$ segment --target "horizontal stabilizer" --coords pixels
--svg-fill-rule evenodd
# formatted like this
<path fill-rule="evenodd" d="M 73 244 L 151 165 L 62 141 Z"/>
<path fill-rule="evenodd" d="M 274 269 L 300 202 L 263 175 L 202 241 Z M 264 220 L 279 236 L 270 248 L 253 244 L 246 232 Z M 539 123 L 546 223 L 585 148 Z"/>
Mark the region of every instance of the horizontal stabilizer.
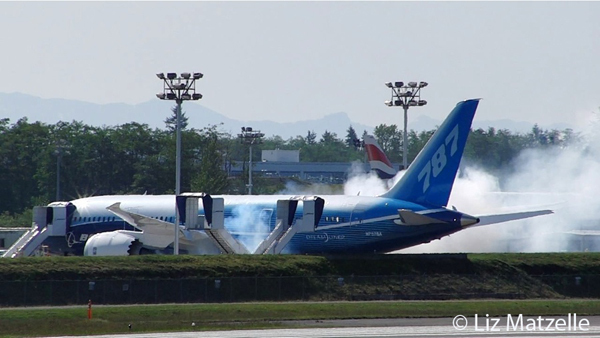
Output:
<path fill-rule="evenodd" d="M 401 220 L 404 225 L 422 225 L 435 224 L 444 223 L 446 222 L 414 212 L 410 210 L 402 209 L 398 211 Z"/>
<path fill-rule="evenodd" d="M 549 214 L 553 214 L 553 210 L 539 210 L 537 211 L 532 211 L 513 213 L 493 215 L 479 216 L 480 222 L 474 226 L 479 226 L 493 224 L 522 219 Z"/>
<path fill-rule="evenodd" d="M 600 231 L 596 230 L 569 230 L 571 231 L 567 231 L 561 232 L 561 234 L 565 234 L 577 236 L 600 236 Z"/>

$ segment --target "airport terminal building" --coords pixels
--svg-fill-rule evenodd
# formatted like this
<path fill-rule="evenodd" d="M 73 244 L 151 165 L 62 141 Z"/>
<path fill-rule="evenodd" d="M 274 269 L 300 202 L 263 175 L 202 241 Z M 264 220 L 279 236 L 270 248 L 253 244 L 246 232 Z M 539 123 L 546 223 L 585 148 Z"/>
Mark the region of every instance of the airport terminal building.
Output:
<path fill-rule="evenodd" d="M 253 175 L 265 177 L 293 177 L 312 182 L 341 184 L 349 177 L 351 173 L 368 173 L 370 170 L 368 163 L 355 162 L 351 163 L 345 162 L 300 162 L 299 157 L 299 150 L 285 150 L 275 149 L 275 150 L 262 150 L 262 162 L 252 162 Z M 240 176 L 244 171 L 246 164 L 240 161 L 233 164 L 227 168 L 229 176 Z"/>

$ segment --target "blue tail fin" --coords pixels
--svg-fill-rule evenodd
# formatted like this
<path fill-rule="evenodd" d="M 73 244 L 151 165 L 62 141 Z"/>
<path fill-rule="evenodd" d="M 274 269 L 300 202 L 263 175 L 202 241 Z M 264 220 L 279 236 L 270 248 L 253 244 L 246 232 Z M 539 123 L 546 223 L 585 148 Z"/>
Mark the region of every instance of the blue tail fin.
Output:
<path fill-rule="evenodd" d="M 401 179 L 388 191 L 380 196 L 384 197 L 404 200 L 420 204 L 435 206 L 446 206 L 459 166 L 470 129 L 479 100 L 473 99 L 460 102 L 457 105 L 420 152 Z"/>

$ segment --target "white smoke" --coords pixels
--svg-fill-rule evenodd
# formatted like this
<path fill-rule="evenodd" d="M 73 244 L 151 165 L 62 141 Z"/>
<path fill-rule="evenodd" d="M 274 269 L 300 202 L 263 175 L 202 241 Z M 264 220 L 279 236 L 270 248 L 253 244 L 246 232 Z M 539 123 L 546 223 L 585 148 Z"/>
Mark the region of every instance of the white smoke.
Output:
<path fill-rule="evenodd" d="M 234 235 L 238 235 L 237 239 L 251 252 L 254 252 L 260 243 L 268 236 L 269 231 L 269 225 L 268 223 L 270 215 L 266 213 L 256 206 L 242 204 L 232 209 L 232 216 L 225 218 L 225 224 L 227 225 L 227 229 Z"/>
<path fill-rule="evenodd" d="M 589 130 L 582 135 L 586 141 L 563 148 L 531 149 L 522 152 L 515 161 L 513 173 L 500 179 L 481 169 L 469 166 L 462 169 L 455 182 L 449 201 L 449 207 L 454 206 L 459 211 L 475 216 L 524 211 L 549 209 L 553 210 L 554 214 L 516 221 L 488 225 L 464 230 L 429 243 L 398 251 L 404 253 L 487 252 L 555 252 L 593 250 L 600 251 L 600 220 L 597 215 L 600 211 L 600 195 L 595 192 L 600 182 L 600 124 L 594 115 L 595 120 L 588 123 Z M 343 194 L 353 196 L 376 196 L 382 194 L 401 178 L 404 172 L 400 172 L 391 180 L 381 180 L 373 173 L 365 173 L 355 166 L 343 188 Z M 339 194 L 340 192 L 328 185 L 316 184 L 305 186 L 289 183 L 281 194 Z M 583 232 L 595 236 L 582 236 Z"/>
<path fill-rule="evenodd" d="M 337 195 L 342 194 L 350 196 L 377 196 L 389 190 L 403 175 L 404 171 L 398 172 L 393 179 L 387 180 L 382 180 L 373 172 L 364 173 L 362 165 L 358 162 L 353 162 L 347 176 L 349 177 L 344 184 L 340 187 L 333 185 L 319 183 L 305 184 L 299 184 L 290 180 L 286 183 L 285 188 L 277 193 L 283 195 Z"/>
<path fill-rule="evenodd" d="M 378 178 L 376 174 L 371 173 L 367 174 L 356 175 L 349 178 L 344 185 L 344 195 L 355 196 L 376 196 L 386 191 L 388 187 L 387 188 L 387 183 Z"/>
<path fill-rule="evenodd" d="M 450 205 L 455 205 L 459 211 L 469 213 L 476 216 L 489 213 L 549 209 L 553 210 L 554 214 L 534 218 L 467 229 L 433 242 L 399 251 L 406 252 L 532 252 L 600 251 L 600 220 L 597 215 L 600 210 L 600 196 L 595 192 L 600 181 L 600 131 L 597 121 L 587 124 L 590 128 L 583 136 L 586 141 L 563 148 L 531 149 L 522 152 L 516 160 L 514 173 L 502 181 L 503 192 L 497 179 L 481 170 L 467 169 L 464 176 L 457 178 L 450 200 Z"/>
<path fill-rule="evenodd" d="M 288 181 L 285 185 L 285 188 L 277 193 L 279 195 L 331 195 L 340 194 L 341 189 L 331 185 L 321 183 L 301 184 L 292 181 Z"/>
<path fill-rule="evenodd" d="M 344 195 L 353 196 L 377 196 L 387 191 L 403 176 L 404 171 L 398 172 L 395 177 L 389 180 L 383 180 L 379 178 L 375 172 L 371 171 L 367 173 L 363 172 L 361 167 L 357 163 L 353 163 L 347 180 L 344 185 L 343 191 Z"/>

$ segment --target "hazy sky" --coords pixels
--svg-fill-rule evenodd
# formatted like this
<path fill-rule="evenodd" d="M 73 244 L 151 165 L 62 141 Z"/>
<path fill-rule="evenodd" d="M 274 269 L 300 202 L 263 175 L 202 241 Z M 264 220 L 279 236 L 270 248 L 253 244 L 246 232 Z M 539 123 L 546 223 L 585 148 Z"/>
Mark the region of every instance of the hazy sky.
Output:
<path fill-rule="evenodd" d="M 206 75 L 197 85 L 204 98 L 199 103 L 231 118 L 242 120 L 270 120 L 285 122 L 310 119 L 341 111 L 347 112 L 353 121 L 373 126 L 382 123 L 402 124 L 401 109 L 386 107 L 382 102 L 390 98 L 390 90 L 383 85 L 388 81 L 427 81 L 430 85 L 423 90 L 422 98 L 429 102 L 428 106 L 411 109 L 411 114 L 423 114 L 442 120 L 459 99 L 483 97 L 477 119 L 486 120 L 506 118 L 546 124 L 560 122 L 581 125 L 587 113 L 600 111 L 600 2 L 220 2 L 0 2 L 2 80 L 0 92 L 20 92 L 47 98 L 75 99 L 97 103 L 138 103 L 154 99 L 163 86 L 155 76 L 157 72 L 199 71 Z"/>

